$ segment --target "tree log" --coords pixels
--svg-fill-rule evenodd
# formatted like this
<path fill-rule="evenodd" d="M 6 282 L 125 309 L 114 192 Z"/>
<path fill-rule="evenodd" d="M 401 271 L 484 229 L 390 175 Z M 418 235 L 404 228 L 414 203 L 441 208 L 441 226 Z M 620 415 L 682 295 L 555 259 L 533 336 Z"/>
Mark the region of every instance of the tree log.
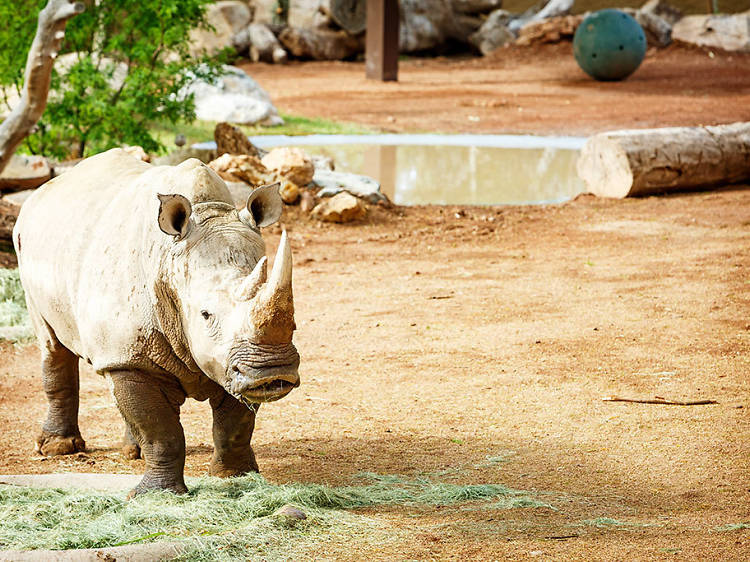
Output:
<path fill-rule="evenodd" d="M 30 132 L 41 116 L 46 106 L 54 61 L 57 56 L 62 41 L 67 20 L 84 11 L 84 3 L 71 0 L 49 0 L 39 15 L 36 33 L 27 57 L 23 90 L 20 101 L 0 127 L 0 171 L 2 171 L 17 147 Z"/>
<path fill-rule="evenodd" d="M 12 231 L 18 216 L 20 210 L 20 206 L 8 202 L 0 198 L 0 240 L 12 240 Z"/>
<path fill-rule="evenodd" d="M 577 164 L 578 175 L 586 184 L 588 191 L 599 196 L 615 198 L 693 189 L 735 183 L 750 180 L 750 123 L 736 123 L 727 125 L 699 127 L 678 127 L 643 130 L 630 130 L 601 133 L 589 138 L 583 148 Z"/>

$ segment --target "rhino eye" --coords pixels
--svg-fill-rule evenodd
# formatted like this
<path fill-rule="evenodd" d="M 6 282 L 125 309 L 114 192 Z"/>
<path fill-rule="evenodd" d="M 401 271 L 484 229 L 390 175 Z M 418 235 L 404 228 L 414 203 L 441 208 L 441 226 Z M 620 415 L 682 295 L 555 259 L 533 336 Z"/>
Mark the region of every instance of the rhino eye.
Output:
<path fill-rule="evenodd" d="M 201 316 L 206 320 L 207 320 L 212 316 L 208 311 L 204 310 L 201 311 Z"/>

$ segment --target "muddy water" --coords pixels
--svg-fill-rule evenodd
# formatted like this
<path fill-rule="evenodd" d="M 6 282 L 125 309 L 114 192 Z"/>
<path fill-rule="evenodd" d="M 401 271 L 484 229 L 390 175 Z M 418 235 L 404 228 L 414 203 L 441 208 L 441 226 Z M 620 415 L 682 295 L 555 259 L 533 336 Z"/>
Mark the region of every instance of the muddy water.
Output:
<path fill-rule="evenodd" d="M 255 137 L 250 140 L 266 149 L 276 146 L 299 146 L 309 153 L 330 156 L 335 162 L 336 170 L 368 175 L 379 181 L 383 192 L 394 202 L 401 205 L 442 204 L 488 205 L 495 204 L 536 204 L 565 201 L 574 197 L 585 189 L 574 168 L 579 150 L 585 139 L 573 137 L 544 137 L 513 135 L 362 135 L 358 136 L 316 135 L 301 137 L 275 136 Z"/>

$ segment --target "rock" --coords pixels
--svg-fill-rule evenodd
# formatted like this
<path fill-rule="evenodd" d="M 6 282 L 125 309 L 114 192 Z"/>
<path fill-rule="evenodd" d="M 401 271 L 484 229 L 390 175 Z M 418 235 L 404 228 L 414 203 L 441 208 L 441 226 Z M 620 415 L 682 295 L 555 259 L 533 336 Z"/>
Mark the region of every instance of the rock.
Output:
<path fill-rule="evenodd" d="M 287 27 L 279 34 L 279 39 L 286 49 L 294 56 L 302 59 L 325 60 L 341 60 L 351 58 L 364 50 L 364 43 L 363 38 L 350 35 L 344 31 L 337 31 L 325 28 L 297 28 Z"/>
<path fill-rule="evenodd" d="M 455 12 L 466 14 L 485 14 L 501 8 L 502 6 L 502 0 L 452 0 L 452 7 Z"/>
<path fill-rule="evenodd" d="M 328 12 L 332 21 L 350 34 L 358 34 L 366 30 L 366 8 L 367 4 L 366 0 L 329 0 Z"/>
<path fill-rule="evenodd" d="M 328 222 L 344 223 L 364 218 L 367 212 L 365 207 L 359 199 L 345 192 L 343 192 L 334 196 L 319 203 L 312 211 L 312 216 L 320 220 Z"/>
<path fill-rule="evenodd" d="M 2 197 L 0 200 L 0 239 L 7 240 L 11 240 L 12 236 L 12 231 L 18 216 L 21 206 L 6 199 L 6 197 Z"/>
<path fill-rule="evenodd" d="M 304 29 L 305 28 L 317 28 L 329 26 L 331 22 L 330 11 L 332 0 L 288 0 L 288 6 L 287 24 L 291 27 Z"/>
<path fill-rule="evenodd" d="M 535 6 L 525 12 L 519 16 L 515 17 L 508 25 L 509 29 L 516 35 L 522 27 L 530 22 L 539 21 L 551 18 L 568 15 L 574 4 L 574 0 L 548 0 L 539 10 L 539 6 Z"/>
<path fill-rule="evenodd" d="M 270 172 L 261 162 L 257 157 L 246 155 L 238 155 L 224 154 L 219 157 L 207 165 L 224 179 L 228 181 L 235 181 L 239 180 L 254 186 L 259 186 L 267 183 L 271 183 L 272 178 Z"/>
<path fill-rule="evenodd" d="M 301 192 L 300 201 L 300 208 L 302 212 L 307 213 L 312 211 L 316 205 L 316 199 L 314 195 L 309 191 L 305 190 Z"/>
<path fill-rule="evenodd" d="M 312 181 L 315 170 L 311 158 L 302 150 L 298 148 L 294 148 L 279 147 L 273 149 L 266 155 L 262 158 L 262 164 L 267 168 L 279 176 L 288 180 L 300 186 L 304 186 L 308 184 Z"/>
<path fill-rule="evenodd" d="M 630 15 L 640 24 L 644 31 L 648 45 L 658 47 L 666 47 L 672 42 L 672 26 L 668 21 L 653 13 L 628 8 L 624 8 L 620 10 Z"/>
<path fill-rule="evenodd" d="M 320 169 L 316 169 L 313 177 L 313 181 L 322 188 L 317 194 L 318 197 L 329 197 L 334 196 L 343 191 L 363 199 L 371 203 L 376 203 L 387 198 L 380 191 L 380 184 L 370 177 L 349 173 L 332 171 Z"/>
<path fill-rule="evenodd" d="M 565 40 L 572 40 L 576 30 L 583 19 L 583 15 L 567 15 L 536 21 L 529 22 L 520 29 L 518 38 L 515 44 L 524 46 L 542 43 L 555 43 Z"/>
<path fill-rule="evenodd" d="M 263 61 L 264 62 L 283 63 L 287 61 L 287 54 L 273 33 L 265 24 L 253 22 L 233 37 L 233 43 L 238 52 L 249 48 L 249 53 L 250 57 L 253 62 Z"/>
<path fill-rule="evenodd" d="M 196 158 L 205 163 L 209 163 L 218 156 L 216 149 L 198 148 L 191 146 L 192 147 L 183 148 L 172 152 L 167 155 L 153 159 L 154 165 L 177 165 L 191 158 Z M 56 173 L 59 166 L 55 166 Z"/>
<path fill-rule="evenodd" d="M 268 95 L 253 79 L 240 69 L 233 66 L 223 65 L 224 75 L 214 84 L 198 79 L 194 80 L 190 85 L 180 91 L 180 97 L 191 93 L 195 96 L 196 116 L 200 120 L 246 124 L 276 125 L 284 124 Z"/>
<path fill-rule="evenodd" d="M 643 4 L 639 10 L 642 13 L 649 13 L 660 17 L 672 26 L 683 17 L 682 12 L 677 8 L 669 4 L 663 0 L 650 0 Z"/>
<path fill-rule="evenodd" d="M 506 10 L 494 10 L 489 16 L 483 25 L 473 34 L 469 38 L 472 44 L 484 55 L 488 55 L 496 49 L 516 40 L 516 35 L 508 28 L 509 24 L 515 16 Z"/>
<path fill-rule="evenodd" d="M 315 169 L 327 170 L 332 171 L 335 169 L 335 166 L 333 158 L 327 156 L 319 155 L 311 155 L 312 162 Z"/>
<path fill-rule="evenodd" d="M 399 46 L 401 52 L 415 52 L 429 50 L 443 44 L 453 29 L 454 23 L 454 14 L 451 0 L 401 0 L 400 5 Z"/>
<path fill-rule="evenodd" d="M 151 157 L 145 151 L 141 146 L 135 145 L 133 146 L 126 146 L 122 147 L 123 150 L 135 158 L 144 162 L 151 163 Z"/>
<path fill-rule="evenodd" d="M 252 0 L 251 3 L 254 11 L 253 16 L 253 21 L 269 25 L 285 25 L 287 12 L 283 8 L 281 3 L 277 0 Z"/>
<path fill-rule="evenodd" d="M 282 180 L 279 192 L 284 203 L 292 205 L 298 201 L 300 197 L 300 189 L 298 185 L 290 181 L 286 180 Z"/>
<path fill-rule="evenodd" d="M 300 509 L 290 504 L 285 504 L 274 513 L 274 515 L 279 515 L 292 518 L 294 519 L 303 520 L 307 519 L 306 514 Z"/>
<path fill-rule="evenodd" d="M 750 52 L 750 14 L 742 13 L 729 15 L 694 15 L 684 17 L 675 24 L 672 30 L 672 38 L 686 43 L 704 47 L 720 48 L 727 51 Z"/>
<path fill-rule="evenodd" d="M 48 160 L 42 156 L 35 156 L 14 154 L 0 175 L 0 191 L 18 191 L 37 187 L 41 185 L 52 177 L 52 172 Z"/>
<path fill-rule="evenodd" d="M 214 130 L 214 139 L 217 146 L 216 153 L 220 156 L 226 153 L 236 155 L 244 154 L 259 157 L 259 150 L 240 129 L 228 123 L 223 122 L 217 124 Z"/>
<path fill-rule="evenodd" d="M 206 20 L 213 29 L 193 29 L 190 33 L 190 53 L 195 56 L 203 54 L 213 55 L 225 48 L 233 46 L 232 41 L 233 36 L 250 23 L 252 17 L 249 8 L 246 3 L 234 0 L 223 0 L 208 5 L 206 11 Z"/>

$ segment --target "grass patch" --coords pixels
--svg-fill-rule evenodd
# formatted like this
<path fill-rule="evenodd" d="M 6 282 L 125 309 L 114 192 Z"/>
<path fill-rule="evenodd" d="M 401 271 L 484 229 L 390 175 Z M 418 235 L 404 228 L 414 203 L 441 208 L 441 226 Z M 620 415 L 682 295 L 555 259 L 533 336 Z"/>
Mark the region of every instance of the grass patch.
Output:
<path fill-rule="evenodd" d="M 149 493 L 127 502 L 122 494 L 110 494 L 86 491 L 0 486 L 0 548 L 41 549 L 97 548 L 158 540 L 182 541 L 186 548 L 184 560 L 217 560 L 246 559 L 248 555 L 290 558 L 331 541 L 379 541 L 393 534 L 393 529 L 386 530 L 372 517 L 356 514 L 352 510 L 382 506 L 424 506 L 484 502 L 488 508 L 497 509 L 491 502 L 506 499 L 521 499 L 529 501 L 509 504 L 504 507 L 534 507 L 536 503 L 524 493 L 496 484 L 461 485 L 434 482 L 427 479 L 363 473 L 357 477 L 368 481 L 361 485 L 336 487 L 300 483 L 273 485 L 257 474 L 229 480 L 206 478 L 191 481 L 191 491 L 183 497 L 164 492 Z M 272 514 L 284 504 L 296 505 L 307 514 L 307 520 L 291 522 Z"/>
<path fill-rule="evenodd" d="M 20 281 L 18 269 L 0 269 L 0 340 L 5 340 L 17 342 L 27 341 L 33 338 L 33 331 L 26 306 L 23 289 Z"/>
<path fill-rule="evenodd" d="M 330 134 L 372 134 L 378 132 L 369 128 L 350 123 L 332 121 L 320 118 L 310 118 L 285 114 L 282 114 L 284 125 L 269 127 L 240 125 L 239 127 L 247 136 L 270 135 L 287 135 Z M 216 122 L 195 120 L 192 124 L 180 124 L 160 123 L 152 126 L 151 133 L 170 150 L 174 147 L 174 139 L 178 132 L 186 136 L 188 146 L 195 143 L 213 140 L 213 134 Z"/>
<path fill-rule="evenodd" d="M 648 523 L 626 522 L 606 517 L 600 517 L 594 519 L 584 520 L 581 525 L 593 526 L 599 528 L 617 527 L 622 528 L 647 527 L 652 526 L 652 525 Z"/>

